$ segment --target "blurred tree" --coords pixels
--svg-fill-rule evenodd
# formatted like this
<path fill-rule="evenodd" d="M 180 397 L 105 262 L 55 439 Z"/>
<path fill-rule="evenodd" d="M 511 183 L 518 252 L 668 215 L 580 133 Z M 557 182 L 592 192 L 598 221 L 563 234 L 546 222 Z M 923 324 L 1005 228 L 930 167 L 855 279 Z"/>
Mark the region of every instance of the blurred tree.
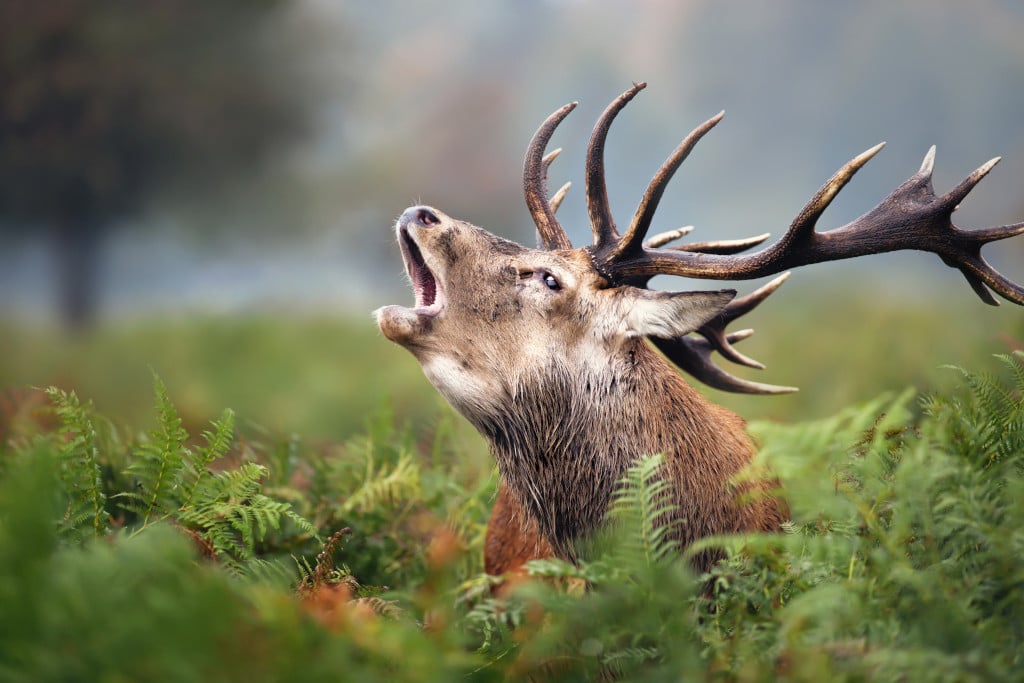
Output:
<path fill-rule="evenodd" d="M 99 245 L 108 226 L 139 211 L 153 195 L 167 190 L 204 194 L 255 167 L 272 151 L 296 140 L 307 128 L 309 108 L 293 95 L 300 81 L 291 50 L 284 59 L 283 20 L 288 0 L 6 0 L 0 4 L 0 232 L 47 230 L 57 252 L 61 317 L 74 328 L 87 324 L 95 311 Z"/>

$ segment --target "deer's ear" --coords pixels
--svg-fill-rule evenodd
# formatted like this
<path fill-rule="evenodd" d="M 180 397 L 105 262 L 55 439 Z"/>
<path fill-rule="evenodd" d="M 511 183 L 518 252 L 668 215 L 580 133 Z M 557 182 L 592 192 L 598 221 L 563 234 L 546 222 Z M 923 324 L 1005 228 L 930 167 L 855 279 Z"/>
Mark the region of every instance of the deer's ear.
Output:
<path fill-rule="evenodd" d="M 631 337 L 648 336 L 667 339 L 682 336 L 697 329 L 720 313 L 736 294 L 735 290 L 684 292 L 679 293 L 647 290 L 633 287 L 620 288 L 626 310 L 624 320 L 624 333 Z"/>

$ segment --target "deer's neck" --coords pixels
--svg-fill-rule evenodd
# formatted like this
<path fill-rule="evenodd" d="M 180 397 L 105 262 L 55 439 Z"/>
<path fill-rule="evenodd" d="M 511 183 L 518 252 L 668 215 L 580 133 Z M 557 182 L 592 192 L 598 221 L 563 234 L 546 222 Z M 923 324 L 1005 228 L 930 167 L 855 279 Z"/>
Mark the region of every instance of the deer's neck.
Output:
<path fill-rule="evenodd" d="M 617 482 L 630 464 L 642 456 L 665 453 L 667 475 L 675 481 L 680 503 L 695 529 L 700 526 L 700 510 L 720 506 L 717 498 L 710 507 L 698 498 L 716 498 L 727 478 L 750 460 L 751 449 L 739 417 L 706 401 L 645 343 L 639 341 L 622 357 L 602 368 L 573 368 L 555 363 L 521 379 L 509 392 L 500 410 L 474 421 L 489 442 L 504 479 L 523 506 L 535 516 L 541 530 L 562 557 L 573 558 L 572 542 L 602 523 Z"/>

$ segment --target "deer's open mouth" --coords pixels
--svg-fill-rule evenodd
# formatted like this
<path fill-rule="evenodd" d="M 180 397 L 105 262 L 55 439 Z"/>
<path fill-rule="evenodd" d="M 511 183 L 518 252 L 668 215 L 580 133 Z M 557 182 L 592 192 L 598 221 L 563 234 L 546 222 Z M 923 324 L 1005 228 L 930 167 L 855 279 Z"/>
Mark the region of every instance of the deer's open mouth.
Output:
<path fill-rule="evenodd" d="M 404 262 L 413 287 L 415 299 L 415 312 L 430 315 L 437 315 L 442 310 L 444 302 L 443 290 L 439 280 L 427 265 L 420 248 L 407 229 L 403 228 L 399 230 L 399 240 Z"/>

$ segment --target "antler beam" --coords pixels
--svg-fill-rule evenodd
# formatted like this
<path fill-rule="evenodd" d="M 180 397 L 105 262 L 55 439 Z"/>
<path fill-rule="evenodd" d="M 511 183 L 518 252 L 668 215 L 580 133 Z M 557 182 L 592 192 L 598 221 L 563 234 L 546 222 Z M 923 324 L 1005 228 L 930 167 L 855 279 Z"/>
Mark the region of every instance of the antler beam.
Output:
<path fill-rule="evenodd" d="M 883 143 L 864 152 L 845 164 L 821 188 L 798 215 L 783 238 L 768 248 L 749 255 L 713 254 L 709 248 L 697 251 L 637 248 L 633 245 L 642 238 L 628 235 L 611 249 L 593 248 L 602 270 L 617 282 L 643 284 L 656 274 L 670 274 L 688 277 L 727 280 L 756 278 L 809 264 L 906 249 L 932 252 L 940 256 L 947 265 L 959 269 L 982 300 L 993 305 L 999 304 L 989 290 L 1014 303 L 1024 306 L 1024 288 L 996 271 L 980 254 L 981 247 L 990 242 L 1024 234 L 1024 223 L 971 231 L 961 229 L 952 223 L 952 214 L 964 198 L 999 161 L 997 157 L 978 168 L 956 187 L 942 196 L 936 196 L 932 184 L 934 147 L 928 152 L 920 169 L 873 209 L 854 221 L 828 232 L 816 232 L 815 227 L 818 219 L 841 189 L 883 147 Z"/>

